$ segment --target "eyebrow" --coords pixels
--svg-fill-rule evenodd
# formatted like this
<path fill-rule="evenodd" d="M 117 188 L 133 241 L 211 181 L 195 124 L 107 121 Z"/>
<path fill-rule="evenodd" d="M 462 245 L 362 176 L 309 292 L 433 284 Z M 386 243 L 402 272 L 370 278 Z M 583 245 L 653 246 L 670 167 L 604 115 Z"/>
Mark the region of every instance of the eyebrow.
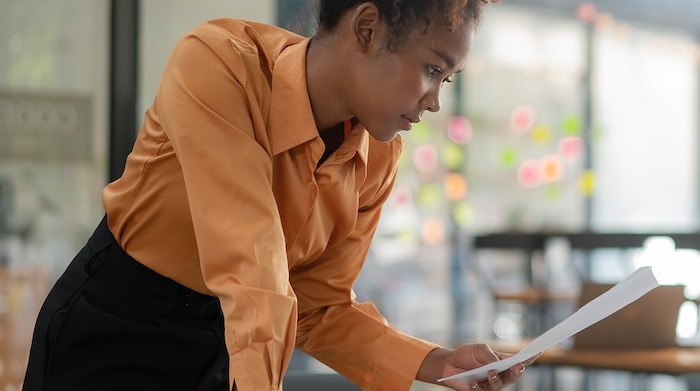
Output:
<path fill-rule="evenodd" d="M 456 65 L 454 60 L 451 56 L 444 52 L 433 48 L 431 48 L 431 51 L 447 63 L 448 68 L 454 69 Z M 462 71 L 461 69 L 454 73 L 458 73 Z"/>

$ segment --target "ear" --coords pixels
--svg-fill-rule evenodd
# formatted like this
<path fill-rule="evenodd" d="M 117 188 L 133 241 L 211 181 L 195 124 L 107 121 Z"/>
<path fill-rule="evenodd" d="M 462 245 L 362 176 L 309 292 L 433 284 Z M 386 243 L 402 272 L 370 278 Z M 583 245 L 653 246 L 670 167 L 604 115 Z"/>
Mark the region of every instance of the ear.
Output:
<path fill-rule="evenodd" d="M 366 52 L 371 46 L 378 43 L 379 37 L 378 33 L 382 22 L 381 19 L 381 14 L 376 4 L 367 1 L 356 8 L 351 18 L 351 26 L 355 41 L 362 52 Z"/>

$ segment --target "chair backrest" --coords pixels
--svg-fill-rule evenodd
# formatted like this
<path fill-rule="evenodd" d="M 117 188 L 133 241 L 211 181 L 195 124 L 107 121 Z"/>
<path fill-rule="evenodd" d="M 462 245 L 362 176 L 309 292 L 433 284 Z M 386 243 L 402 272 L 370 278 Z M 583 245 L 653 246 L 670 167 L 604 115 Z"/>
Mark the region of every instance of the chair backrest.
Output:
<path fill-rule="evenodd" d="M 662 285 L 652 290 L 634 302 L 608 317 L 580 332 L 574 336 L 574 348 L 655 349 L 677 346 L 676 327 L 680 307 L 686 300 L 684 293 L 684 287 L 680 285 Z M 583 282 L 579 303 L 580 307 L 597 297 L 612 287 L 612 285 Z"/>

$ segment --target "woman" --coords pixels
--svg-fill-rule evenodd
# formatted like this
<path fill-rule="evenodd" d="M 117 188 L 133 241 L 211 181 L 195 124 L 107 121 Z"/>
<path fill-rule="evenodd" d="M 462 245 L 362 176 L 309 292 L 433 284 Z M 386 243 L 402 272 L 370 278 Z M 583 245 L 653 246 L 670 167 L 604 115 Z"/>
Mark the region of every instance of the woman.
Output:
<path fill-rule="evenodd" d="M 275 27 L 231 19 L 214 20 L 190 31 L 176 45 L 121 178 L 103 189 L 106 217 L 52 290 L 38 318 L 24 390 L 231 390 L 278 390 L 295 344 L 367 390 L 408 390 L 415 379 L 428 382 L 492 362 L 502 356 L 483 344 L 466 344 L 450 350 L 406 335 L 388 325 L 372 304 L 355 302 L 352 287 L 364 260 L 384 202 L 392 189 L 402 142 L 396 133 L 409 129 L 426 113 L 440 110 L 439 90 L 464 66 L 484 0 L 321 0 L 318 35 L 306 39 Z M 456 390 L 498 390 L 519 380 L 526 365 L 520 365 L 477 383 L 444 382 Z"/>

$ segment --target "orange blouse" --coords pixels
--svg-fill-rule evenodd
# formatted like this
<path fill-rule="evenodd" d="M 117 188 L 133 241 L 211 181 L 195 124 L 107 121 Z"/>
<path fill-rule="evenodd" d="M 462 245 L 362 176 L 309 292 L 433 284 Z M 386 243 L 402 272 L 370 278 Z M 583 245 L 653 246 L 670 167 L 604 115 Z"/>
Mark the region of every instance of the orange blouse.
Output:
<path fill-rule="evenodd" d="M 325 147 L 314 122 L 306 86 L 305 59 L 309 40 L 276 27 L 232 19 L 219 19 L 204 24 L 187 33 L 177 44 L 167 64 L 153 105 L 149 108 L 122 177 L 106 186 L 102 194 L 110 229 L 127 253 L 157 272 L 195 290 L 219 297 L 224 315 L 226 343 L 230 358 L 230 375 L 240 391 L 278 390 L 295 345 L 368 390 L 408 390 L 425 355 L 437 346 L 406 335 L 390 326 L 371 303 L 357 303 L 352 288 L 366 255 L 379 218 L 381 205 L 390 194 L 402 145 L 401 137 L 385 144 L 374 140 L 360 124 L 355 126 L 339 148 L 317 168 Z"/>

